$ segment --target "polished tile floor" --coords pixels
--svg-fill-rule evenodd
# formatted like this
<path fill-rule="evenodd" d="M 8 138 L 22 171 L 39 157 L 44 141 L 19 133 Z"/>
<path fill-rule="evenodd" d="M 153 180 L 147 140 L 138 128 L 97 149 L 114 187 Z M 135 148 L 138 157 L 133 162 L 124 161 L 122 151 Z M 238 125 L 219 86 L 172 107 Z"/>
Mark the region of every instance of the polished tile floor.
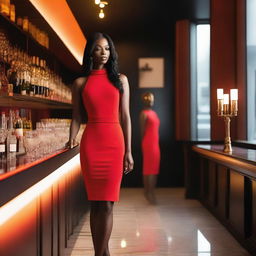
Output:
<path fill-rule="evenodd" d="M 110 245 L 111 256 L 139 256 L 143 255 L 148 256 L 250 256 L 230 234 L 198 201 L 184 199 L 184 188 L 158 188 L 156 192 L 158 204 L 154 206 L 147 203 L 143 196 L 143 189 L 126 188 L 121 190 L 120 202 L 116 203 L 114 209 L 114 225 L 109 247 Z M 74 234 L 69 241 L 68 247 L 65 252 L 65 256 L 93 256 L 93 248 L 90 233 L 88 214 L 81 221 Z"/>

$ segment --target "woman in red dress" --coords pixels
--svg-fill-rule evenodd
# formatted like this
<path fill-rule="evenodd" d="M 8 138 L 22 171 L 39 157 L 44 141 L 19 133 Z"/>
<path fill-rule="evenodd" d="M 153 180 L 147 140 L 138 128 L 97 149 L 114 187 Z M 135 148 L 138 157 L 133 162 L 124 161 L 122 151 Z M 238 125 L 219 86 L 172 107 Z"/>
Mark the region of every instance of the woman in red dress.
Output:
<path fill-rule="evenodd" d="M 129 84 L 126 76 L 118 73 L 117 56 L 113 42 L 108 35 L 101 33 L 95 33 L 92 37 L 88 39 L 84 53 L 83 63 L 84 73 L 86 75 L 75 80 L 73 86 L 73 114 L 70 132 L 69 146 L 72 148 L 76 143 L 75 139 L 81 123 L 85 116 L 87 117 L 86 127 L 80 143 L 80 160 L 88 199 L 91 203 L 90 219 L 90 223 L 93 242 L 95 252 L 95 256 L 110 256 L 108 242 L 111 234 L 113 223 L 113 208 L 114 202 L 119 200 L 119 193 L 123 171 L 126 174 L 133 169 L 133 160 L 131 152 L 131 123 L 129 109 Z"/>
<path fill-rule="evenodd" d="M 143 166 L 143 171 L 144 193 L 146 198 L 150 203 L 155 204 L 156 202 L 154 191 L 156 185 L 157 179 L 157 175 L 159 174 L 160 160 L 159 134 L 160 121 L 156 112 L 151 109 L 154 104 L 154 95 L 149 92 L 142 94 L 142 99 L 144 107 L 140 114 L 140 122 L 142 142 Z"/>

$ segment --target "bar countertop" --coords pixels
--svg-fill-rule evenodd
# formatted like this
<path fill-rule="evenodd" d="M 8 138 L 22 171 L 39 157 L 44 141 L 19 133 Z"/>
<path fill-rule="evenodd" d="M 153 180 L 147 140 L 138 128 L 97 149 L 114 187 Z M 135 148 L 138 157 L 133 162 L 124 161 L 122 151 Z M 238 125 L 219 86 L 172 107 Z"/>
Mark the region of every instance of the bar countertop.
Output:
<path fill-rule="evenodd" d="M 11 170 L 4 169 L 7 171 L 0 174 L 0 207 L 7 202 L 30 187 L 44 178 L 58 168 L 64 164 L 73 157 L 79 154 L 80 147 L 78 146 L 71 149 L 65 149 L 44 157 L 32 162 L 26 162 L 25 158 L 19 157 L 16 158 L 16 163 Z"/>
<path fill-rule="evenodd" d="M 254 177 L 256 177 L 256 150 L 254 149 L 250 149 L 234 146 L 232 146 L 232 153 L 227 153 L 223 152 L 223 145 L 203 145 L 197 144 L 192 147 L 193 151 L 205 156 L 205 157 L 209 158 L 226 165 L 231 168 L 235 168 L 235 169 L 240 171 L 247 175 Z"/>

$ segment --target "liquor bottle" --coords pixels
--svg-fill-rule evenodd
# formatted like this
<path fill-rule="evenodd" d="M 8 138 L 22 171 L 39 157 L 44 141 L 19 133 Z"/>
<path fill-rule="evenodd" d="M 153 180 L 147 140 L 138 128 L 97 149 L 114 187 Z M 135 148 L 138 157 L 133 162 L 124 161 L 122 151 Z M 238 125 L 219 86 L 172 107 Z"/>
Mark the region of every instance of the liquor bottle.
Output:
<path fill-rule="evenodd" d="M 0 3 L 0 12 L 4 15 L 9 17 L 10 13 L 10 0 L 1 0 Z"/>
<path fill-rule="evenodd" d="M 36 62 L 35 66 L 36 66 L 35 70 L 36 70 L 35 75 L 36 79 L 35 77 L 35 96 L 37 97 L 41 96 L 39 95 L 40 81 L 40 72 L 39 61 L 39 57 L 36 57 Z"/>
<path fill-rule="evenodd" d="M 18 139 L 21 137 L 23 137 L 23 125 L 22 120 L 19 114 L 19 110 L 16 110 L 14 124 L 15 134 Z"/>
<path fill-rule="evenodd" d="M 15 11 L 15 6 L 16 5 L 12 4 L 10 6 L 10 20 L 15 23 L 16 18 Z"/>
<path fill-rule="evenodd" d="M 39 86 L 39 91 L 40 97 L 45 97 L 45 92 L 46 88 L 45 85 L 46 75 L 46 71 L 44 67 L 44 60 L 42 59 L 40 59 L 40 75 L 41 79 L 40 80 L 41 82 Z"/>
<path fill-rule="evenodd" d="M 25 71 L 23 71 L 21 72 L 20 85 L 21 91 L 21 95 L 26 95 L 27 91 L 27 87 L 25 79 Z"/>
<path fill-rule="evenodd" d="M 1 158 L 5 157 L 6 153 L 6 145 L 7 129 L 7 124 L 6 119 L 5 112 L 2 112 L 0 118 L 0 158 Z"/>
<path fill-rule="evenodd" d="M 21 118 L 19 114 L 19 110 L 16 110 L 16 114 L 14 123 L 15 133 L 17 140 L 17 154 L 24 154 L 25 152 L 23 136 L 23 123 Z"/>
<path fill-rule="evenodd" d="M 32 130 L 32 121 L 31 114 L 31 110 L 27 110 L 28 116 L 28 129 L 31 130 Z"/>
<path fill-rule="evenodd" d="M 29 21 L 27 16 L 26 15 L 23 19 L 22 28 L 24 31 L 28 32 L 29 26 L 28 28 L 29 24 Z"/>
<path fill-rule="evenodd" d="M 6 145 L 7 155 L 12 154 L 16 154 L 17 148 L 17 139 L 15 135 L 15 131 L 13 127 L 14 113 L 12 110 L 9 110 L 9 116 L 7 126 L 7 134 Z"/>
<path fill-rule="evenodd" d="M 31 72 L 30 85 L 30 89 L 29 94 L 30 96 L 34 96 L 35 94 L 35 86 L 37 78 L 36 75 L 36 58 L 34 55 L 32 58 Z"/>
<path fill-rule="evenodd" d="M 19 94 L 20 92 L 20 85 L 17 69 L 17 63 L 14 61 L 11 62 L 11 67 L 7 72 L 7 76 L 10 84 L 12 84 L 13 89 L 13 93 Z"/>
<path fill-rule="evenodd" d="M 2 62 L 0 62 L 0 94 L 4 95 L 8 94 L 8 80 L 5 73 L 5 64 Z"/>
<path fill-rule="evenodd" d="M 50 93 L 49 86 L 49 79 L 50 77 L 48 69 L 46 65 L 46 60 L 44 60 L 43 65 L 45 72 L 44 79 L 45 83 L 44 87 L 45 86 L 44 90 L 44 94 L 45 98 L 49 98 Z"/>
<path fill-rule="evenodd" d="M 6 158 L 3 156 L 4 157 L 0 158 L 0 174 L 2 174 L 6 172 Z"/>
<path fill-rule="evenodd" d="M 28 66 L 24 73 L 24 87 L 26 91 L 26 95 L 29 95 L 30 87 L 30 78 L 31 78 L 29 69 Z"/>

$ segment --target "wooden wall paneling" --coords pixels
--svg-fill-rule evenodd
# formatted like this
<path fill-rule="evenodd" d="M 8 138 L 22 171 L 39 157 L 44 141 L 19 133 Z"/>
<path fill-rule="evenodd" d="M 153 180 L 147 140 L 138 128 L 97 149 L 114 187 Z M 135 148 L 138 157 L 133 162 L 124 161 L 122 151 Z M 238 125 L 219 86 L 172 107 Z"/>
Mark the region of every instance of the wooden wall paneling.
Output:
<path fill-rule="evenodd" d="M 39 208 L 40 214 L 40 239 L 41 255 L 44 256 L 52 255 L 52 188 L 48 188 L 40 197 L 40 210 Z"/>
<path fill-rule="evenodd" d="M 228 188 L 227 184 L 228 184 L 228 168 L 222 165 L 217 165 L 217 177 L 218 181 L 217 184 L 217 213 L 220 218 L 224 220 L 228 217 L 226 213 L 227 213 L 227 208 L 229 207 Z"/>
<path fill-rule="evenodd" d="M 65 219 L 66 215 L 65 206 L 65 201 L 66 193 L 65 188 L 66 190 L 65 182 L 65 178 L 62 178 L 59 182 L 59 195 L 58 193 L 59 199 L 59 204 L 58 208 L 59 218 L 59 227 L 58 231 L 59 241 L 59 255 L 63 255 L 64 251 L 64 247 L 65 249 L 67 247 L 66 234 Z"/>
<path fill-rule="evenodd" d="M 71 173 L 71 198 L 72 202 L 75 202 L 76 193 L 75 195 L 76 189 L 76 181 L 75 174 L 73 173 Z M 75 211 L 76 207 L 75 203 L 72 203 L 71 206 L 71 214 L 73 217 L 71 219 L 71 227 L 72 231 L 71 234 L 73 234 L 73 230 L 76 225 L 76 215 Z"/>
<path fill-rule="evenodd" d="M 204 179 L 204 187 L 205 199 L 208 203 L 209 199 L 209 167 L 208 160 L 206 159 L 203 160 Z"/>
<path fill-rule="evenodd" d="M 217 105 L 217 88 L 223 88 L 225 93 L 229 93 L 229 89 L 236 87 L 236 26 L 235 18 L 236 16 L 236 1 L 232 0 L 212 0 L 211 3 L 211 50 L 210 63 L 211 99 L 211 140 L 222 140 L 224 137 L 224 125 L 223 120 L 216 115 Z M 234 126 L 234 122 L 231 122 L 231 134 L 237 134 Z"/>
<path fill-rule="evenodd" d="M 66 189 L 67 187 L 66 194 L 67 192 L 66 199 L 66 214 L 67 212 L 66 220 L 67 238 L 68 240 L 72 233 L 72 220 L 71 201 L 72 203 L 71 194 L 71 183 L 72 185 L 71 178 L 71 174 L 67 175 L 66 184 Z"/>
<path fill-rule="evenodd" d="M 237 130 L 236 139 L 242 140 L 246 140 L 247 138 L 247 93 L 246 76 L 247 78 L 246 71 L 246 0 L 236 0 L 236 76 L 237 88 L 239 92 L 239 97 L 238 101 L 239 113 L 236 118 L 237 124 Z"/>
<path fill-rule="evenodd" d="M 181 20 L 176 22 L 175 47 L 175 136 L 176 140 L 189 140 L 191 136 L 190 127 L 190 24 L 189 20 Z"/>
<path fill-rule="evenodd" d="M 233 170 L 230 170 L 230 199 L 229 203 L 230 207 L 229 214 L 229 221 L 230 223 L 238 233 L 242 236 L 244 236 L 244 176 Z"/>
<path fill-rule="evenodd" d="M 245 199 L 244 208 L 244 227 L 245 237 L 247 238 L 251 237 L 252 233 L 252 181 L 249 177 L 245 177 L 244 180 L 244 201 Z"/>
<path fill-rule="evenodd" d="M 255 239 L 256 241 L 256 180 L 252 180 L 252 235 Z"/>
<path fill-rule="evenodd" d="M 217 186 L 216 181 L 217 183 L 216 176 L 216 166 L 215 162 L 211 161 L 209 161 L 209 174 L 208 178 L 209 178 L 208 182 L 209 186 L 209 193 L 208 202 L 210 207 L 213 208 L 216 206 L 216 196 Z"/>
<path fill-rule="evenodd" d="M 77 196 L 77 184 L 78 186 L 77 179 L 77 172 L 75 173 L 73 173 L 73 182 L 72 187 L 73 191 L 72 195 L 73 195 L 72 201 L 73 209 L 72 216 L 73 214 L 72 221 L 72 231 L 74 228 L 78 223 L 78 219 L 77 217 L 78 213 L 76 211 L 78 207 L 77 202 L 78 204 L 77 199 L 79 199 L 75 196 Z"/>
<path fill-rule="evenodd" d="M 58 198 L 58 183 L 54 184 L 53 183 L 52 190 L 52 249 L 52 256 L 57 256 L 59 255 L 58 248 L 59 247 L 58 242 L 58 228 L 59 230 L 58 223 L 59 225 L 58 216 L 59 212 L 58 211 L 58 203 L 59 205 Z"/>
<path fill-rule="evenodd" d="M 191 198 L 199 199 L 201 194 L 200 189 L 200 177 L 201 179 L 200 170 L 200 159 L 196 153 L 191 150 L 191 145 L 185 145 L 183 146 L 184 158 L 185 180 L 185 189 L 186 187 L 185 196 L 187 198 Z"/>
<path fill-rule="evenodd" d="M 80 169 L 77 169 L 76 171 L 75 180 L 76 178 L 75 185 L 76 196 L 75 199 L 75 207 L 76 221 L 76 225 L 78 224 L 83 212 L 85 208 L 83 206 L 86 200 L 86 198 L 84 192 L 80 189 L 83 188 L 83 177 Z"/>
<path fill-rule="evenodd" d="M 200 173 L 199 177 L 200 179 L 200 199 L 203 200 L 205 195 L 205 187 L 204 172 L 204 159 L 200 157 L 199 159 Z"/>

